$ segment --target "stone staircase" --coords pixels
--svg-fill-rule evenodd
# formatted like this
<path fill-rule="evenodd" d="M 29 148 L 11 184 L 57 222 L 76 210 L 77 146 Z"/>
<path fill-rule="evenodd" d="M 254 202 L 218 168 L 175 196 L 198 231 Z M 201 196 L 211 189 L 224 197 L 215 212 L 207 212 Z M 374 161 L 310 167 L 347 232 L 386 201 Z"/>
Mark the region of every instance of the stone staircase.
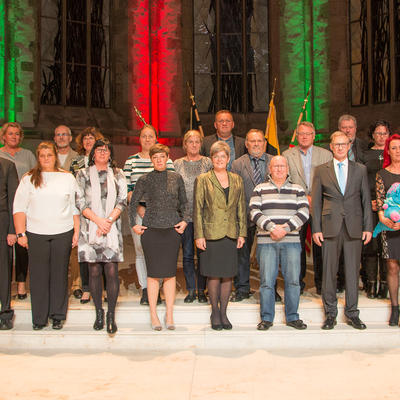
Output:
<path fill-rule="evenodd" d="M 229 303 L 228 313 L 233 326 L 232 331 L 213 331 L 209 324 L 210 309 L 208 305 L 196 303 L 188 304 L 183 303 L 183 293 L 177 297 L 174 316 L 177 329 L 173 331 L 164 330 L 157 332 L 151 330 L 148 307 L 139 305 L 138 294 L 121 296 L 118 303 L 116 315 L 118 330 L 114 337 L 109 337 L 105 331 L 93 331 L 92 326 L 95 316 L 93 304 L 80 305 L 79 301 L 71 298 L 68 316 L 63 329 L 59 331 L 54 330 L 49 326 L 41 331 L 32 331 L 30 304 L 29 300 L 14 302 L 15 318 L 13 331 L 0 331 L 0 350 L 35 350 L 56 349 L 68 351 L 90 350 L 95 351 L 129 350 L 148 351 L 173 351 L 189 349 L 246 349 L 250 350 L 263 349 L 271 350 L 278 349 L 357 349 L 396 348 L 400 346 L 400 327 L 388 327 L 389 300 L 370 300 L 360 293 L 359 305 L 361 312 L 360 317 L 367 325 L 367 330 L 357 331 L 346 324 L 343 311 L 344 297 L 340 294 L 338 324 L 333 331 L 322 331 L 320 327 L 324 319 L 320 297 L 308 292 L 302 297 L 299 310 L 300 316 L 308 325 L 308 329 L 304 331 L 297 331 L 284 325 L 284 309 L 282 304 L 277 303 L 274 326 L 268 331 L 261 332 L 256 330 L 256 326 L 259 321 L 259 306 L 255 297 L 240 303 Z M 160 321 L 164 319 L 165 305 L 158 306 Z"/>

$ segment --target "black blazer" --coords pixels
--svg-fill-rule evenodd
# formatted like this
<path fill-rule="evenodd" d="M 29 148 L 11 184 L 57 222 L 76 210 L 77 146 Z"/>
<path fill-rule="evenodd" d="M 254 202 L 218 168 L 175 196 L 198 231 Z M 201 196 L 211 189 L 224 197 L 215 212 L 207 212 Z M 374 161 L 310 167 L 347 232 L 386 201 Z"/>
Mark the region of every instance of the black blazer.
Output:
<path fill-rule="evenodd" d="M 13 220 L 13 203 L 16 190 L 18 186 L 18 177 L 16 168 L 14 163 L 4 158 L 0 157 L 0 213 L 8 214 L 9 219 L 8 224 L 8 234 L 12 234 L 15 233 L 14 225 Z M 0 240 L 5 240 L 5 238 L 1 237 Z M 4 222 L 2 220 L 2 225 Z"/>

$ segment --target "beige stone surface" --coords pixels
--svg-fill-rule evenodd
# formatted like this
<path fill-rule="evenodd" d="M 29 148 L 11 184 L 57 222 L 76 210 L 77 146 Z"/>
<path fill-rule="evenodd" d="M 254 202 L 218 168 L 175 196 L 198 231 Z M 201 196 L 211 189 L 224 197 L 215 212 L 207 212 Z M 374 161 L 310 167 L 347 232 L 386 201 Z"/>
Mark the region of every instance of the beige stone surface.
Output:
<path fill-rule="evenodd" d="M 9 354 L 0 354 L 2 369 L 0 399 L 50 399 L 54 400 L 107 399 L 177 399 L 181 400 L 214 399 L 244 400 L 251 399 L 295 399 L 354 400 L 399 399 L 400 389 L 396 373 L 400 358 L 400 350 L 380 351 L 376 349 L 367 351 L 303 352 L 268 352 L 261 350 L 253 352 L 201 352 L 187 351 L 168 353 L 148 353 L 127 349 L 126 353 L 83 353 L 79 354 L 50 352 Z"/>

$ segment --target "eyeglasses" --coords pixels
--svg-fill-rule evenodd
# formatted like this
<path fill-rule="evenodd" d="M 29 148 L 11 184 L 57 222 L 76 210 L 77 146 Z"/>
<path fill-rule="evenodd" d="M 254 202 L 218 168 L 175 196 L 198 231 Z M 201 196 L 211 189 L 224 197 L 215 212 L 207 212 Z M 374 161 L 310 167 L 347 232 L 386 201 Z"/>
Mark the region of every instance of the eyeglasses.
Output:
<path fill-rule="evenodd" d="M 68 137 L 71 135 L 68 133 L 59 133 L 55 134 L 55 137 Z"/>
<path fill-rule="evenodd" d="M 349 145 L 349 142 L 345 143 L 333 143 L 332 145 L 337 149 L 341 147 L 345 147 Z"/>
<path fill-rule="evenodd" d="M 85 141 L 83 140 L 90 141 L 95 141 L 95 138 L 92 136 L 89 135 L 82 138 L 84 139 L 81 140 Z"/>
<path fill-rule="evenodd" d="M 313 135 L 315 133 L 313 132 L 297 132 L 297 136 L 304 136 L 308 137 Z"/>
<path fill-rule="evenodd" d="M 381 136 L 388 136 L 389 134 L 389 133 L 385 131 L 386 132 L 375 132 L 373 133 Z"/>
<path fill-rule="evenodd" d="M 107 148 L 96 148 L 95 152 L 100 153 L 108 153 L 111 151 Z"/>

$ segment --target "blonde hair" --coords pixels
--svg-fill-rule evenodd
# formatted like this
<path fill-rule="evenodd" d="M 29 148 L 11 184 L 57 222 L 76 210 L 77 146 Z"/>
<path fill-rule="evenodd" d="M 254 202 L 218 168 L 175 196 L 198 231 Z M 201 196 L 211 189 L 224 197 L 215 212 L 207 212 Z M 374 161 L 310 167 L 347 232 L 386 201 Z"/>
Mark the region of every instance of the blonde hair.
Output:
<path fill-rule="evenodd" d="M 217 141 L 211 146 L 210 151 L 210 158 L 211 158 L 217 153 L 221 151 L 224 151 L 229 158 L 230 156 L 230 148 L 228 144 L 225 142 L 220 140 L 218 141 Z"/>
<path fill-rule="evenodd" d="M 312 122 L 304 121 L 300 122 L 297 126 L 296 130 L 296 134 L 298 134 L 298 129 L 300 126 L 304 126 L 312 129 L 314 134 L 315 134 L 315 128 Z"/>
<path fill-rule="evenodd" d="M 7 132 L 8 128 L 11 127 L 19 129 L 20 137 L 19 145 L 20 145 L 22 141 L 24 136 L 24 132 L 21 126 L 18 122 L 8 122 L 3 125 L 0 131 L 0 140 L 4 145 L 4 136 Z"/>
<path fill-rule="evenodd" d="M 348 137 L 344 132 L 340 131 L 335 131 L 335 132 L 331 134 L 330 139 L 330 143 L 332 143 L 334 139 L 338 137 L 345 137 L 349 144 L 350 141 Z"/>
<path fill-rule="evenodd" d="M 31 175 L 31 182 L 34 186 L 36 188 L 41 186 L 43 182 L 42 173 L 42 168 L 40 164 L 39 157 L 40 151 L 45 150 L 43 149 L 48 149 L 52 150 L 54 155 L 56 159 L 54 169 L 55 167 L 55 171 L 58 171 L 60 167 L 59 164 L 58 155 L 57 157 L 58 152 L 55 143 L 47 141 L 41 142 L 38 146 L 36 150 L 36 154 L 37 162 L 36 166 L 28 172 L 28 175 Z"/>
<path fill-rule="evenodd" d="M 201 133 L 197 130 L 190 130 L 186 132 L 183 138 L 182 146 L 185 151 L 186 151 L 186 144 L 189 139 L 194 136 L 198 136 L 202 145 L 203 141 L 203 137 Z"/>

